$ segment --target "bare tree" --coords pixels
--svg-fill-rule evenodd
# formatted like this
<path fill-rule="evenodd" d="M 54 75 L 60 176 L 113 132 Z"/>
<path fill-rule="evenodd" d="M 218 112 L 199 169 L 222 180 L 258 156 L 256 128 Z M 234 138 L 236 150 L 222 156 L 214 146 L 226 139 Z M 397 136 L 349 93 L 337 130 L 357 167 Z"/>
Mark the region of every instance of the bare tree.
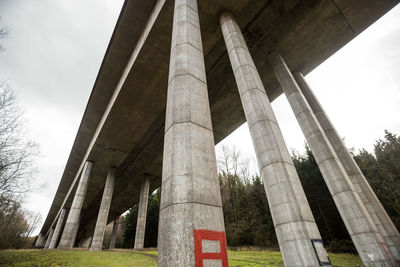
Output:
<path fill-rule="evenodd" d="M 12 90 L 6 82 L 0 82 L 0 199 L 12 199 L 17 200 L 27 192 L 31 191 L 32 178 L 35 171 L 33 167 L 33 161 L 38 153 L 37 145 L 24 137 L 22 115 L 22 111 L 19 110 L 16 104 L 16 96 Z"/>
<path fill-rule="evenodd" d="M 236 227 L 237 216 L 236 207 L 235 187 L 237 183 L 238 179 L 243 178 L 245 182 L 248 181 L 249 175 L 249 160 L 242 160 L 241 154 L 239 150 L 234 146 L 230 147 L 223 145 L 217 152 L 217 165 L 220 173 L 219 177 L 223 179 L 223 183 L 227 185 L 229 192 L 229 197 L 231 204 L 232 213 L 233 221 L 233 226 Z"/>
<path fill-rule="evenodd" d="M 41 213 L 29 211 L 25 211 L 24 213 L 24 217 L 27 222 L 28 226 L 27 230 L 25 234 L 25 237 L 28 237 L 32 235 L 32 234 L 41 223 L 42 219 Z"/>

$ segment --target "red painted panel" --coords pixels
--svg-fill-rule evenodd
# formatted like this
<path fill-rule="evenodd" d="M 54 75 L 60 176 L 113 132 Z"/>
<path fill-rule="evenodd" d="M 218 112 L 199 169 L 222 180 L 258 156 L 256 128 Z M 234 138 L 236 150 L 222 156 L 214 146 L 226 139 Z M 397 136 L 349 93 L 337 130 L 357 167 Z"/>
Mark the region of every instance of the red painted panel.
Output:
<path fill-rule="evenodd" d="M 208 230 L 194 230 L 195 250 L 195 261 L 196 267 L 203 267 L 203 260 L 208 259 L 217 259 L 221 260 L 223 267 L 227 267 L 229 266 L 228 262 L 226 242 L 225 236 L 225 232 L 212 231 Z M 220 247 L 220 252 L 216 253 L 203 253 L 202 248 L 202 240 L 219 241 Z"/>

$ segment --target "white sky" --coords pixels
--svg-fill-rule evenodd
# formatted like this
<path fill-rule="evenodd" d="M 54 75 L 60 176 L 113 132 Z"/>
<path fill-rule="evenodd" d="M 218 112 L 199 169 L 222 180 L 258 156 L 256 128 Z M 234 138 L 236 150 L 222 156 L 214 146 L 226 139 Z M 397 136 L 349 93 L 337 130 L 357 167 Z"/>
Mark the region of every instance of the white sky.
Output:
<path fill-rule="evenodd" d="M 41 155 L 37 162 L 38 168 L 37 183 L 45 185 L 43 189 L 30 195 L 24 203 L 24 207 L 41 213 L 44 221 L 49 209 L 67 160 L 89 96 L 122 5 L 123 0 L 43 0 L 39 1 L 19 0 L 0 0 L 0 26 L 7 25 L 10 31 L 9 38 L 1 41 L 6 50 L 0 54 L 0 80 L 7 80 L 18 94 L 20 106 L 25 110 L 25 116 L 30 137 L 40 145 Z M 358 149 L 363 148 L 372 151 L 375 140 L 383 137 L 384 129 L 400 134 L 400 4 L 387 14 L 312 72 L 306 78 L 339 132 L 345 139 L 348 146 Z M 304 137 L 284 95 L 273 102 L 273 107 L 289 148 L 304 152 Z M 253 168 L 256 168 L 254 152 L 247 125 L 244 124 L 222 142 L 228 146 L 235 145 L 241 152 L 243 156 L 253 159 Z"/>

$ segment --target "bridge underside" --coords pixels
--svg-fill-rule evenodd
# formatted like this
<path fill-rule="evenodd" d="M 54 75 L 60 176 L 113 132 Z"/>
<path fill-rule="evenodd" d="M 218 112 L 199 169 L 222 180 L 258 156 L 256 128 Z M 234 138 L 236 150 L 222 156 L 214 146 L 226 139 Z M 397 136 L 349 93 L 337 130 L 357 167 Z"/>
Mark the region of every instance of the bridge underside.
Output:
<path fill-rule="evenodd" d="M 173 11 L 173 1 L 139 0 L 126 0 L 98 75 L 58 189 L 41 233 L 46 234 L 53 225 L 61 209 L 70 207 L 77 185 L 77 179 L 85 161 L 90 160 L 94 163 L 81 214 L 80 239 L 93 233 L 109 166 L 117 167 L 114 193 L 108 218 L 109 223 L 138 202 L 141 185 L 145 176 L 150 177 L 150 192 L 160 186 L 161 178 L 163 142 Z M 267 54 L 275 49 L 284 57 L 290 69 L 307 74 L 392 8 L 399 1 L 389 0 L 302 0 L 241 0 L 200 0 L 198 4 L 213 128 L 216 144 L 246 121 L 219 24 L 219 14 L 226 9 L 230 10 L 238 21 L 271 101 L 277 98 L 282 92 L 267 59 Z"/>

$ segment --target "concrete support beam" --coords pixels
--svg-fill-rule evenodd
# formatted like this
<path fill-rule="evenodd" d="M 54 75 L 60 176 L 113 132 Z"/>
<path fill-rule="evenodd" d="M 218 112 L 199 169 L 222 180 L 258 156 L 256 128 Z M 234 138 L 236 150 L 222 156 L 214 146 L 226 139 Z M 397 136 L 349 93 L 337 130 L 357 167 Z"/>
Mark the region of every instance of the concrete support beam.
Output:
<path fill-rule="evenodd" d="M 67 209 L 62 209 L 55 228 L 51 241 L 49 245 L 49 249 L 53 249 L 57 247 L 57 243 L 60 237 L 61 232 L 64 221 L 67 211 Z"/>
<path fill-rule="evenodd" d="M 117 237 L 118 233 L 119 221 L 119 217 L 114 220 L 113 225 L 111 237 L 110 242 L 109 249 L 114 249 L 116 246 Z"/>
<path fill-rule="evenodd" d="M 48 249 L 52 238 L 53 237 L 54 229 L 55 228 L 51 228 L 47 239 L 45 244 L 44 249 Z"/>
<path fill-rule="evenodd" d="M 88 181 L 92 167 L 93 163 L 89 161 L 87 161 L 84 166 L 74 198 L 70 209 L 64 229 L 58 248 L 65 249 L 72 248 L 75 242 L 75 231 L 77 231 L 78 223 L 83 203 L 87 189 Z"/>
<path fill-rule="evenodd" d="M 116 168 L 111 167 L 108 172 L 102 199 L 96 224 L 92 242 L 90 250 L 93 251 L 101 251 L 104 237 L 105 229 L 111 204 L 112 197 L 114 189 L 115 177 L 115 172 Z"/>
<path fill-rule="evenodd" d="M 197 0 L 175 0 L 173 27 L 171 47 L 164 144 L 160 214 L 158 244 L 159 253 L 158 260 L 159 266 L 195 266 L 196 260 L 208 264 L 228 266 L 226 247 L 225 231 L 216 161 L 214 142 L 208 95 L 197 4 Z M 207 252 L 215 252 L 219 258 L 212 260 L 199 258 Z M 219 240 L 203 240 L 206 235 Z"/>
<path fill-rule="evenodd" d="M 264 87 L 239 26 L 230 13 L 224 12 L 220 18 L 220 23 L 237 84 L 245 115 L 248 123 L 265 188 L 280 248 L 285 266 L 319 266 L 321 262 L 330 266 L 328 255 L 322 244 L 321 237 L 290 155 L 284 140 Z M 315 252 L 314 246 L 317 248 Z"/>
<path fill-rule="evenodd" d="M 135 250 L 139 250 L 143 249 L 144 245 L 145 232 L 146 222 L 147 211 L 150 182 L 150 177 L 146 176 L 141 188 L 140 195 L 137 223 L 136 230 L 134 249 Z"/>
<path fill-rule="evenodd" d="M 355 188 L 365 206 L 391 252 L 396 260 L 400 260 L 400 234 L 382 205 L 365 177 L 352 156 L 343 142 L 340 136 L 325 112 L 309 85 L 306 81 L 301 73 L 298 72 L 293 74 L 293 75 L 312 110 L 321 127 L 328 139 Z"/>
<path fill-rule="evenodd" d="M 277 52 L 273 52 L 269 56 L 270 63 L 273 68 L 277 78 L 293 110 L 327 185 L 349 233 L 358 252 L 365 266 L 396 266 L 394 259 L 382 244 L 384 241 L 382 237 L 355 189 L 321 127 L 313 113 L 305 98 L 283 59 Z"/>
<path fill-rule="evenodd" d="M 35 247 L 40 248 L 44 247 L 45 243 L 45 238 L 43 234 L 41 233 L 39 233 L 39 234 L 36 241 L 35 246 Z"/>
<path fill-rule="evenodd" d="M 73 244 L 72 242 L 72 247 L 74 247 L 76 243 L 76 239 L 78 234 L 81 218 L 81 214 L 80 213 L 78 220 L 78 221 L 74 227 L 72 236 Z"/>

